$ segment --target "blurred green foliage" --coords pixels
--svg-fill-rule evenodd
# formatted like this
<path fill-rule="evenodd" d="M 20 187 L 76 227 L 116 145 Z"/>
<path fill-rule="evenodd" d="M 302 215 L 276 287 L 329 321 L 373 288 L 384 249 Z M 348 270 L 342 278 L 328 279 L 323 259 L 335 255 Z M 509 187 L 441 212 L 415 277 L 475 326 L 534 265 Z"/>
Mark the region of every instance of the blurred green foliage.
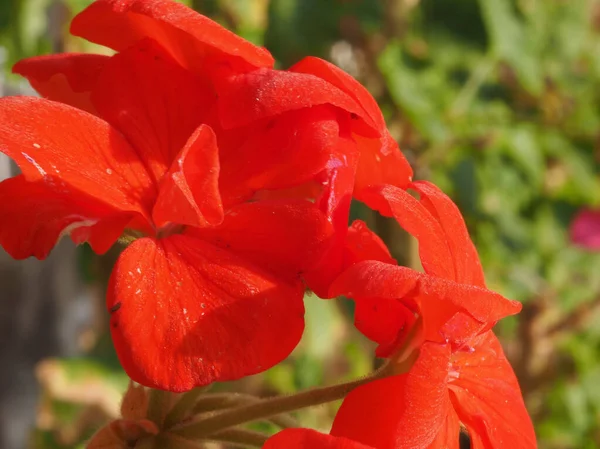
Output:
<path fill-rule="evenodd" d="M 498 329 L 520 380 L 540 438 L 540 448 L 600 448 L 600 329 L 595 322 L 600 296 L 600 256 L 577 249 L 568 242 L 568 227 L 574 213 L 583 206 L 600 206 L 600 0 L 192 0 L 187 3 L 255 43 L 267 46 L 283 68 L 310 54 L 331 60 L 363 82 L 379 100 L 392 132 L 415 168 L 417 177 L 433 180 L 454 198 L 462 209 L 485 266 L 489 286 L 524 303 L 524 312 Z M 359 375 L 369 370 L 372 361 L 368 348 L 348 326 L 347 311 L 331 302 L 319 304 L 312 298 L 307 299 L 309 315 L 307 336 L 295 356 L 266 374 L 258 390 L 287 392 L 334 380 L 342 374 Z M 67 35 L 70 16 L 90 2 L 86 0 L 5 0 L 0 3 L 0 44 L 7 49 L 10 63 L 20 58 L 54 50 L 89 50 L 95 47 Z M 414 250 L 401 233 L 358 207 L 352 210 L 375 225 L 401 260 L 414 260 Z"/>

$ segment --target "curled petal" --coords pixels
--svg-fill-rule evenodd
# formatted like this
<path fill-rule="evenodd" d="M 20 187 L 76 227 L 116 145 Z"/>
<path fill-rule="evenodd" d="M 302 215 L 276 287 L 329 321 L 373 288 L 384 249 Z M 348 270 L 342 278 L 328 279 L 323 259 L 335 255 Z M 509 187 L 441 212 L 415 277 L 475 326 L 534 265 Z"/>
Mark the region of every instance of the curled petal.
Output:
<path fill-rule="evenodd" d="M 370 187 L 364 191 L 361 199 L 370 207 L 378 211 L 385 216 L 393 216 L 403 228 L 419 241 L 419 253 L 422 265 L 426 273 L 447 279 L 456 280 L 453 255 L 450 250 L 444 230 L 437 219 L 415 198 L 403 189 L 388 185 Z"/>
<path fill-rule="evenodd" d="M 293 111 L 264 122 L 254 124 L 242 131 L 247 133 L 244 142 L 228 142 L 220 139 L 222 173 L 220 177 L 220 184 L 226 204 L 232 204 L 251 197 L 256 191 L 289 188 L 308 182 L 324 169 L 330 156 L 344 141 L 339 135 L 340 130 L 334 109 L 327 106 L 318 106 L 313 108 Z M 219 138 L 224 134 L 237 134 L 238 130 L 219 133 Z M 230 105 L 235 110 L 239 110 L 239 105 Z"/>
<path fill-rule="evenodd" d="M 436 186 L 429 182 L 419 181 L 411 184 L 411 188 L 417 191 L 420 195 L 420 202 L 440 224 L 451 252 L 455 271 L 455 277 L 457 282 L 485 287 L 485 282 L 483 270 L 475 247 L 470 237 L 461 213 L 455 203 Z"/>
<path fill-rule="evenodd" d="M 44 181 L 51 177 L 58 178 L 62 183 L 48 183 L 48 189 L 60 190 L 64 184 L 123 210 L 146 212 L 153 200 L 156 187 L 135 152 L 121 135 L 105 122 L 87 113 L 59 103 L 32 97 L 8 97 L 0 100 L 0 150 L 15 161 L 28 181 Z"/>
<path fill-rule="evenodd" d="M 373 260 L 396 265 L 396 261 L 391 256 L 388 249 L 379 236 L 369 229 L 366 223 L 361 220 L 355 220 L 348 229 L 345 248 L 346 253 L 345 260 L 345 266 L 347 267 L 364 260 Z"/>
<path fill-rule="evenodd" d="M 207 123 L 209 112 L 215 100 L 214 96 L 198 77 L 185 70 L 174 61 L 171 56 L 154 41 L 150 39 L 144 39 L 109 59 L 92 93 L 91 98 L 100 115 L 126 137 L 156 182 L 161 179 L 196 128 L 202 123 Z"/>
<path fill-rule="evenodd" d="M 375 449 L 370 447 L 343 437 L 336 437 L 318 432 L 316 430 L 299 428 L 286 429 L 276 434 L 269 438 L 262 449 Z"/>
<path fill-rule="evenodd" d="M 48 188 L 48 183 L 61 183 L 56 178 L 43 181 L 27 182 L 22 174 L 0 183 L 0 244 L 14 259 L 23 259 L 33 255 L 40 260 L 45 258 L 62 236 L 70 235 L 77 244 L 87 241 L 95 252 L 101 254 L 107 251 L 120 236 L 124 228 L 136 213 L 121 211 L 90 196 L 65 187 L 61 193 Z"/>
<path fill-rule="evenodd" d="M 345 398 L 334 420 L 331 435 L 343 437 L 380 449 L 394 449 L 399 448 L 426 449 L 436 436 L 445 421 L 448 412 L 451 407 L 446 384 L 447 368 L 450 355 L 449 345 L 441 345 L 433 343 L 424 343 L 418 358 L 408 373 L 379 379 L 356 388 Z"/>
<path fill-rule="evenodd" d="M 535 433 L 531 420 L 527 412 L 516 377 L 506 357 L 498 340 L 493 333 L 491 330 L 471 341 L 471 346 L 453 354 L 453 367 L 455 380 L 450 383 L 451 399 L 460 419 L 465 425 L 472 436 L 473 448 L 478 449 L 490 448 L 497 449 L 509 447 L 517 449 L 537 449 Z"/>
<path fill-rule="evenodd" d="M 267 69 L 260 69 L 252 72 L 230 77 L 220 88 L 219 114 L 225 129 L 241 127 L 262 119 L 269 118 L 290 111 L 327 104 L 333 105 L 349 113 L 359 114 L 363 112 L 355 101 L 339 89 L 331 84 L 312 75 Z"/>
<path fill-rule="evenodd" d="M 359 200 L 362 189 L 370 185 L 388 184 L 400 187 L 406 187 L 411 181 L 413 174 L 412 169 L 406 159 L 400 151 L 397 144 L 390 135 L 383 116 L 377 103 L 367 89 L 351 76 L 331 63 L 315 57 L 306 57 L 288 70 L 295 72 L 314 75 L 328 82 L 353 98 L 361 108 L 362 112 L 358 114 L 370 127 L 377 131 L 376 139 L 364 137 L 373 137 L 372 134 L 353 126 L 360 153 L 360 158 L 357 171 L 355 195 Z"/>
<path fill-rule="evenodd" d="M 266 49 L 254 45 L 224 28 L 215 22 L 180 3 L 167 0 L 101 0 L 93 3 L 73 19 L 71 26 L 71 33 L 91 41 L 111 48 L 120 52 L 147 36 L 157 41 L 182 65 L 198 73 L 205 71 L 212 65 L 205 63 L 210 59 L 213 65 L 226 64 L 238 69 L 247 70 L 257 67 L 269 67 L 273 65 L 273 58 Z"/>
<path fill-rule="evenodd" d="M 93 89 L 100 74 L 109 58 L 108 56 L 99 55 L 70 53 L 66 54 L 49 55 L 24 59 L 16 63 L 12 72 L 25 76 L 35 90 L 42 96 L 50 100 L 57 101 L 96 114 L 96 108 L 91 104 L 90 93 Z"/>
<path fill-rule="evenodd" d="M 220 224 L 223 220 L 224 214 L 218 185 L 219 171 L 219 155 L 215 135 L 207 125 L 201 125 L 190 138 L 173 163 L 171 168 L 162 181 L 158 197 L 153 210 L 153 218 L 156 226 L 161 227 L 169 223 L 198 227 L 213 226 Z"/>
<path fill-rule="evenodd" d="M 133 380 L 146 386 L 172 391 L 181 392 L 216 381 L 232 380 L 264 371 L 287 357 L 299 341 L 303 328 L 303 285 L 285 282 L 230 251 L 189 236 L 174 235 L 160 240 L 145 238 L 137 240 L 121 254 L 111 275 L 107 297 L 107 307 L 111 313 L 111 333 L 122 365 Z"/>
<path fill-rule="evenodd" d="M 374 261 L 364 261 L 353 265 L 335 280 L 329 291 L 330 296 L 344 295 L 359 301 L 363 298 L 393 298 L 403 302 L 410 308 L 416 307 L 417 311 L 422 318 L 425 331 L 425 340 L 442 341 L 448 338 L 462 341 L 471 336 L 472 327 L 461 329 L 452 328 L 453 335 L 445 332 L 448 328 L 443 327 L 458 313 L 467 313 L 482 324 L 481 332 L 503 317 L 517 313 L 521 307 L 520 303 L 509 300 L 494 292 L 480 287 L 462 284 L 417 272 L 405 267 L 396 266 Z"/>
<path fill-rule="evenodd" d="M 303 59 L 291 67 L 288 71 L 316 76 L 342 91 L 354 99 L 361 109 L 360 114 L 368 124 L 379 131 L 386 129 L 386 124 L 380 109 L 377 103 L 367 89 L 351 76 L 336 66 L 322 59 L 310 56 Z"/>

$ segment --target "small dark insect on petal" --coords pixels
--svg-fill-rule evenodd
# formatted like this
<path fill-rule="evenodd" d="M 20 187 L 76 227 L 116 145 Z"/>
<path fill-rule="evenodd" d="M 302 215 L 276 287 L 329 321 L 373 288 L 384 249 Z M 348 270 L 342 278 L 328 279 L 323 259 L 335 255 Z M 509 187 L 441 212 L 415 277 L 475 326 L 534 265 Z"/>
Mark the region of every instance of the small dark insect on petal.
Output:
<path fill-rule="evenodd" d="M 122 304 L 121 303 L 120 301 L 110 308 L 110 312 L 111 314 L 119 310 Z"/>

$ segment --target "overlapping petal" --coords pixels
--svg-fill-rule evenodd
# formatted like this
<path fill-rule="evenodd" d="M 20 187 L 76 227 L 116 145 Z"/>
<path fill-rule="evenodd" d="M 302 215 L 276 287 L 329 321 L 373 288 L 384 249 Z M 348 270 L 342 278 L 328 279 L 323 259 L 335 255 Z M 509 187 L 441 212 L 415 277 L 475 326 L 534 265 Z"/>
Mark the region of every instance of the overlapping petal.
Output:
<path fill-rule="evenodd" d="M 230 204 L 250 197 L 259 190 L 268 190 L 283 189 L 307 183 L 324 169 L 333 152 L 338 151 L 340 146 L 353 146 L 353 142 L 340 137 L 340 128 L 335 111 L 328 107 L 318 106 L 289 112 L 265 121 L 260 121 L 251 125 L 246 129 L 219 132 L 222 169 L 220 184 L 225 203 Z M 242 132 L 245 137 L 242 141 L 229 138 L 227 134 L 238 134 Z M 232 108 L 236 110 L 240 107 L 232 104 Z"/>
<path fill-rule="evenodd" d="M 440 332 L 444 324 L 459 312 L 467 313 L 481 323 L 494 323 L 503 317 L 517 313 L 521 307 L 520 303 L 506 299 L 498 293 L 479 287 L 459 283 L 417 272 L 406 267 L 397 266 L 375 261 L 363 261 L 352 266 L 336 279 L 328 292 L 332 296 L 344 295 L 353 298 L 358 302 L 366 298 L 389 298 L 401 301 L 410 308 L 414 308 L 423 318 L 426 339 L 441 341 L 448 337 L 464 339 L 461 329 L 456 329 L 457 335 L 445 335 Z M 367 320 L 366 316 L 360 319 Z"/>
<path fill-rule="evenodd" d="M 33 255 L 39 259 L 44 259 L 62 236 L 70 235 L 76 243 L 87 241 L 96 252 L 101 254 L 107 251 L 119 237 L 132 218 L 132 214 L 118 209 L 86 194 L 69 188 L 65 184 L 60 191 L 48 187 L 48 183 L 58 184 L 62 182 L 57 178 L 28 182 L 22 175 L 7 179 L 0 184 L 0 244 L 14 259 L 23 259 Z"/>
<path fill-rule="evenodd" d="M 453 354 L 453 369 L 458 376 L 449 384 L 451 399 L 460 419 L 465 424 L 472 437 L 472 449 L 497 449 L 509 447 L 517 449 L 529 449 L 537 447 L 533 426 L 524 404 L 518 382 L 497 338 L 490 331 L 472 340 L 469 347 Z"/>
<path fill-rule="evenodd" d="M 326 216 L 307 200 L 270 200 L 241 204 L 229 210 L 222 224 L 216 228 L 188 229 L 186 233 L 206 240 L 219 247 L 234 252 L 247 260 L 276 274 L 281 278 L 298 282 L 303 272 L 314 265 L 322 256 L 333 233 L 332 227 Z"/>
<path fill-rule="evenodd" d="M 100 74 L 109 58 L 108 56 L 89 54 L 68 53 L 64 54 L 49 55 L 24 59 L 16 63 L 13 67 L 13 72 L 24 76 L 35 90 L 42 96 L 50 100 L 61 102 L 92 113 L 96 113 L 95 107 L 91 104 L 90 95 Z"/>
<path fill-rule="evenodd" d="M 197 77 L 177 64 L 166 51 L 151 39 L 142 39 L 133 46 L 110 58 L 99 78 L 91 96 L 92 100 L 100 115 L 123 134 L 130 143 L 156 182 L 160 181 L 194 130 L 202 123 L 209 123 L 210 111 L 214 105 L 215 97 Z"/>
<path fill-rule="evenodd" d="M 336 437 L 318 432 L 311 429 L 294 428 L 290 429 L 286 429 L 269 438 L 262 449 L 375 449 L 371 447 L 343 437 Z"/>
<path fill-rule="evenodd" d="M 28 207 L 35 208 L 43 222 L 21 222 L 28 224 L 27 229 L 14 229 L 5 231 L 7 236 L 16 235 L 31 239 L 29 246 L 25 242 L 15 255 L 21 258 L 30 255 L 45 257 L 54 239 L 79 227 L 71 236 L 79 243 L 90 238 L 100 252 L 106 251 L 110 242 L 116 240 L 126 223 L 132 222 L 134 227 L 144 231 L 151 230 L 148 218 L 156 187 L 135 152 L 117 131 L 95 116 L 62 104 L 41 99 L 26 97 L 10 97 L 0 100 L 0 150 L 14 160 L 20 167 L 23 175 L 17 179 L 5 181 L 2 190 L 4 195 L 31 196 L 25 200 Z M 94 237 L 85 230 L 91 227 L 107 231 L 107 237 Z M 21 208 L 12 210 L 29 218 L 36 217 L 35 213 Z M 40 236 L 47 232 L 43 245 L 36 248 L 34 235 Z M 16 216 L 12 226 L 17 226 Z M 33 184 L 26 187 L 26 181 Z M 13 245 L 7 242 L 7 249 Z"/>
<path fill-rule="evenodd" d="M 220 224 L 225 217 L 218 184 L 219 178 L 219 154 L 216 141 L 216 137 L 211 129 L 205 125 L 201 125 L 192 135 L 177 157 L 161 182 L 160 189 L 152 214 L 155 226 L 159 228 L 168 224 L 183 225 L 198 227 L 215 226 Z"/>
<path fill-rule="evenodd" d="M 95 2 L 74 18 L 71 27 L 71 33 L 91 41 L 111 48 L 117 51 L 122 51 L 144 38 L 150 38 L 155 40 L 170 53 L 179 64 L 199 74 L 212 75 L 224 67 L 237 70 L 248 71 L 258 67 L 272 67 L 274 58 L 265 49 L 256 46 L 229 31 L 210 19 L 197 13 L 180 3 L 168 0 L 100 0 Z"/>
<path fill-rule="evenodd" d="M 299 341 L 303 328 L 303 287 L 301 283 L 287 283 L 229 250 L 189 236 L 174 235 L 160 240 L 145 238 L 137 240 L 122 253 L 115 267 L 109 283 L 107 306 L 111 313 L 111 332 L 121 362 L 132 379 L 144 385 L 175 391 L 183 391 L 218 380 L 231 380 L 263 371 L 285 358 Z"/>
<path fill-rule="evenodd" d="M 360 158 L 356 175 L 355 195 L 360 198 L 362 189 L 370 185 L 388 184 L 399 187 L 406 187 L 411 180 L 413 174 L 412 169 L 400 151 L 397 144 L 390 135 L 381 111 L 377 103 L 368 90 L 351 76 L 331 63 L 315 57 L 307 57 L 290 68 L 290 71 L 314 75 L 337 87 L 355 100 L 363 111 L 357 114 L 371 127 L 377 131 L 377 139 L 365 139 L 364 137 L 374 137 L 371 133 L 357 126 L 353 126 L 354 132 L 363 137 L 354 136 L 359 143 L 360 153 Z"/>
<path fill-rule="evenodd" d="M 368 260 L 378 261 L 390 264 L 396 264 L 395 258 L 393 259 L 384 243 L 379 236 L 369 229 L 365 222 L 361 220 L 355 220 L 348 229 L 345 245 L 345 265 L 350 266 L 358 262 Z"/>
<path fill-rule="evenodd" d="M 335 418 L 331 432 L 333 436 L 344 437 L 380 449 L 409 448 L 413 449 L 426 448 L 434 439 L 445 421 L 450 402 L 446 384 L 447 366 L 450 355 L 449 345 L 441 345 L 434 343 L 427 343 L 422 346 L 419 357 L 408 373 L 389 377 L 370 382 L 355 389 L 346 397 Z"/>

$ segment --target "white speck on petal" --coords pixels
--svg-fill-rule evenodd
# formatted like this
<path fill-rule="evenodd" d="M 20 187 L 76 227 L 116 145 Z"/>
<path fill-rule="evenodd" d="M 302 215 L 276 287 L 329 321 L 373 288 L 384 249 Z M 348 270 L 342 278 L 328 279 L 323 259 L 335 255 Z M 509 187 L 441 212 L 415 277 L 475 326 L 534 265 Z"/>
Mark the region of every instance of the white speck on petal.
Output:
<path fill-rule="evenodd" d="M 32 157 L 27 154 L 23 152 L 22 153 L 22 154 L 27 161 L 31 164 L 37 169 L 41 176 L 45 177 L 46 176 L 46 172 L 45 171 Z"/>
<path fill-rule="evenodd" d="M 138 267 L 137 270 L 136 270 L 138 274 L 141 274 L 142 272 L 140 267 Z"/>
<path fill-rule="evenodd" d="M 107 168 L 106 171 L 107 174 L 110 175 L 114 172 L 109 168 Z"/>
<path fill-rule="evenodd" d="M 33 147 L 34 147 L 38 149 L 42 148 L 41 147 L 38 143 L 33 143 Z"/>

